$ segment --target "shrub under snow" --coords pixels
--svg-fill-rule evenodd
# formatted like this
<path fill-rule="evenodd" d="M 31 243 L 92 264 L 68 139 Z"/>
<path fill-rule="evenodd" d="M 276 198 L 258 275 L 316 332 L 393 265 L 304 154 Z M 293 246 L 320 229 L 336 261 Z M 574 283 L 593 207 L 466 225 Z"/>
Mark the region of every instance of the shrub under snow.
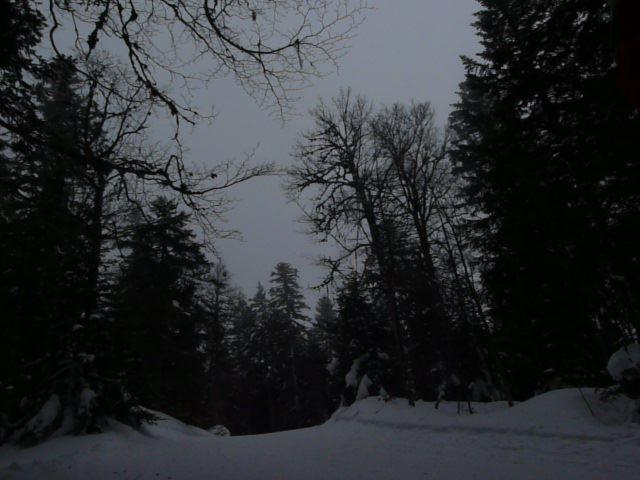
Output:
<path fill-rule="evenodd" d="M 607 365 L 607 369 L 612 378 L 617 382 L 622 382 L 627 378 L 632 379 L 636 377 L 640 374 L 640 344 L 632 344 L 621 348 L 612 355 L 609 360 Z"/>
<path fill-rule="evenodd" d="M 614 391 L 614 393 L 622 393 L 631 398 L 636 400 L 636 405 L 634 417 L 634 421 L 640 423 L 640 344 L 634 343 L 621 348 L 612 355 L 609 360 L 607 365 L 607 369 L 612 378 L 618 383 L 618 387 Z"/>

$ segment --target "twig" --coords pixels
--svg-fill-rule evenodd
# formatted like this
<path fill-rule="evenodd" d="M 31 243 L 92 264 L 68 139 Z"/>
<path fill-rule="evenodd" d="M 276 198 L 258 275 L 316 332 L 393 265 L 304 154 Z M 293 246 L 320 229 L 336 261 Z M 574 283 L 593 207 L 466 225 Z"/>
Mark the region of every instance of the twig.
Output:
<path fill-rule="evenodd" d="M 578 388 L 578 389 L 583 400 L 584 401 L 593 417 L 597 417 L 596 416 L 590 404 L 586 398 L 581 388 Z"/>

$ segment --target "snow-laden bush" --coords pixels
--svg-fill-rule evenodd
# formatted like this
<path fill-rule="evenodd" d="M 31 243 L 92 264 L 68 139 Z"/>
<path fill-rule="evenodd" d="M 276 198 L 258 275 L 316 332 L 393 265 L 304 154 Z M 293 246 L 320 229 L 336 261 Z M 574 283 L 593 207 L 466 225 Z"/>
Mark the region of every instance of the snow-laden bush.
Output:
<path fill-rule="evenodd" d="M 621 348 L 612 355 L 609 360 L 606 368 L 613 379 L 617 384 L 613 389 L 609 389 L 606 393 L 611 394 L 621 393 L 637 401 L 633 420 L 640 423 L 640 344 L 634 343 Z"/>
<path fill-rule="evenodd" d="M 213 434 L 217 436 L 222 436 L 226 437 L 231 435 L 231 434 L 228 428 L 223 425 L 216 425 L 208 429 L 208 432 Z"/>
<path fill-rule="evenodd" d="M 607 365 L 607 369 L 612 378 L 617 382 L 620 383 L 628 381 L 637 381 L 640 373 L 640 344 L 631 344 L 621 348 L 611 356 Z"/>
<path fill-rule="evenodd" d="M 377 365 L 376 363 L 379 359 L 379 355 L 372 355 L 364 354 L 354 360 L 349 370 L 346 374 L 344 380 L 345 387 L 342 394 L 342 405 L 346 406 L 350 405 L 355 401 L 361 400 L 370 396 L 381 394 L 382 390 L 388 396 L 377 380 L 375 376 L 371 371 L 375 372 Z"/>

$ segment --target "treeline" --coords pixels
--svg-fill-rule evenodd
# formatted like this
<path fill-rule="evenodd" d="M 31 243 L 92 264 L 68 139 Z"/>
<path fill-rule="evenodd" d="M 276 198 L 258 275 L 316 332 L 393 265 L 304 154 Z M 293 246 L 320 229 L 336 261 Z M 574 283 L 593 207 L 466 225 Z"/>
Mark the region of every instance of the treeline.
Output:
<path fill-rule="evenodd" d="M 151 81 L 141 54 L 147 45 L 131 43 L 127 27 L 139 17 L 130 13 L 123 35 L 133 59 L 133 71 L 104 56 L 90 55 L 112 11 L 97 17 L 88 55 L 41 59 L 36 53 L 45 19 L 27 3 L 8 2 L 0 74 L 0 339 L 0 441 L 37 442 L 53 434 L 100 431 L 112 418 L 138 427 L 158 410 L 203 427 L 225 424 L 235 433 L 265 432 L 321 423 L 335 408 L 371 394 L 430 400 L 518 400 L 557 386 L 610 383 L 604 370 L 608 356 L 620 345 L 638 340 L 640 321 L 640 165 L 638 159 L 640 123 L 629 65 L 611 42 L 617 31 L 607 2 L 483 1 L 476 23 L 483 50 L 477 58 L 464 58 L 466 75 L 448 127 L 437 127 L 430 104 L 378 106 L 348 91 L 312 110 L 314 126 L 299 138 L 288 177 L 288 192 L 306 201 L 305 219 L 311 233 L 340 247 L 337 257 L 324 259 L 331 298 L 324 296 L 310 316 L 293 266 L 278 262 L 268 284 L 248 299 L 234 287 L 222 263 L 209 254 L 225 204 L 219 193 L 231 185 L 271 171 L 270 166 L 226 165 L 200 173 L 183 158 L 179 142 L 157 143 L 146 133 L 161 111 L 169 111 L 176 124 L 194 118 Z M 290 38 L 290 65 L 306 65 L 299 46 Z"/>
<path fill-rule="evenodd" d="M 22 84 L 23 109 L 12 111 L 2 146 L 2 190 L 0 198 L 0 286 L 2 357 L 0 369 L 0 438 L 30 445 L 52 435 L 101 431 L 113 419 L 135 426 L 155 418 L 154 409 L 206 428 L 225 423 L 236 433 L 252 433 L 311 425 L 324 420 L 330 410 L 326 355 L 309 320 L 295 269 L 286 263 L 276 264 L 267 293 L 261 286 L 250 302 L 233 286 L 222 262 L 212 260 L 205 223 L 221 204 L 208 205 L 197 171 L 187 170 L 182 158 L 156 149 L 143 134 L 152 105 L 142 96 L 104 97 L 93 82 L 115 80 L 100 74 L 90 80 L 82 79 L 75 59 L 60 57 L 32 69 L 33 80 Z M 243 181 L 269 170 L 265 166 L 233 170 L 226 181 Z"/>
<path fill-rule="evenodd" d="M 151 416 L 137 407 L 141 403 L 150 407 L 172 401 L 172 411 L 190 419 L 208 399 L 201 395 L 207 348 L 202 339 L 210 329 L 206 291 L 212 268 L 193 232 L 192 213 L 186 213 L 184 202 L 179 206 L 179 192 L 199 214 L 207 212 L 193 171 L 187 180 L 180 180 L 181 158 L 156 151 L 143 134 L 152 105 L 143 95 L 105 96 L 95 83 L 120 81 L 99 73 L 89 81 L 80 77 L 76 61 L 62 56 L 31 70 L 32 80 L 18 82 L 15 93 L 24 103 L 6 114 L 7 126 L 2 145 L 0 212 L 0 247 L 1 251 L 0 294 L 2 357 L 0 372 L 0 436 L 31 444 L 57 431 L 62 433 L 99 431 L 107 416 L 135 425 Z M 152 193 L 154 189 L 173 194 L 174 199 Z"/>
<path fill-rule="evenodd" d="M 322 63 L 336 60 L 366 7 L 362 3 L 332 0 L 266 5 L 258 11 L 247 3 L 228 9 L 214 5 L 206 9 L 180 2 L 181 8 L 149 2 L 53 2 L 46 11 L 30 0 L 9 0 L 0 7 L 0 439 L 29 445 L 55 435 L 102 431 L 113 419 L 136 427 L 155 418 L 154 408 L 205 428 L 222 422 L 237 432 L 269 431 L 321 422 L 331 410 L 325 353 L 306 319 L 296 271 L 287 264 L 277 264 L 268 293 L 260 290 L 250 302 L 231 287 L 222 263 L 212 261 L 216 238 L 227 234 L 219 227 L 229 204 L 224 191 L 239 183 L 274 171 L 273 165 L 244 161 L 217 163 L 200 172 L 182 153 L 181 127 L 205 118 L 182 94 L 161 88 L 158 78 L 168 74 L 188 87 L 231 73 L 246 90 L 286 117 L 293 91 L 321 72 Z M 192 44 L 191 51 L 167 50 L 166 40 L 155 35 L 166 30 Z M 73 55 L 64 55 L 57 33 L 73 23 Z M 191 61 L 207 57 L 217 67 L 203 74 L 183 71 Z M 281 32 L 280 19 L 297 20 L 306 41 Z M 166 142 L 158 139 L 154 123 L 169 119 L 174 126 Z M 105 37 L 121 45 L 123 60 L 101 48 Z"/>

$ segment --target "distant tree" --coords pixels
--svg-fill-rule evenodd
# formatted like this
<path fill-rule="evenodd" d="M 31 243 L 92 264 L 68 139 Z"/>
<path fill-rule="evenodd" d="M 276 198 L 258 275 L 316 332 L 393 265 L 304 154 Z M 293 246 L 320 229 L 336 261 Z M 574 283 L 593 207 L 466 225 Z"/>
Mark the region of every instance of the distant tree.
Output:
<path fill-rule="evenodd" d="M 302 346 L 304 331 L 304 323 L 307 319 L 303 312 L 307 307 L 298 282 L 298 271 L 288 263 L 280 262 L 275 266 L 270 279 L 271 286 L 269 290 L 272 321 L 277 325 L 284 349 L 277 352 L 286 368 L 289 377 L 287 383 L 291 397 L 291 411 L 297 426 L 302 424 L 302 414 L 300 384 L 300 377 L 298 361 L 302 352 Z"/>
<path fill-rule="evenodd" d="M 278 347 L 277 339 L 279 332 L 272 323 L 269 302 L 264 287 L 259 283 L 255 294 L 249 302 L 249 310 L 234 323 L 234 356 L 236 360 L 236 374 L 238 382 L 235 400 L 241 431 L 247 433 L 258 433 L 278 430 L 281 426 L 281 419 L 277 410 L 277 399 L 283 383 L 276 365 L 275 352 Z M 246 411 L 251 411 L 250 415 L 246 416 Z"/>
<path fill-rule="evenodd" d="M 243 433 L 260 433 L 295 428 L 317 424 L 326 420 L 331 403 L 328 386 L 327 356 L 322 347 L 316 331 L 303 312 L 307 308 L 298 281 L 297 270 L 288 263 L 281 262 L 277 264 L 271 276 L 271 284 L 268 297 L 263 286 L 259 283 L 255 295 L 249 302 L 249 308 L 236 318 L 231 328 L 232 344 L 231 355 L 234 361 L 234 373 L 233 414 L 234 422 Z"/>
<path fill-rule="evenodd" d="M 324 294 L 318 301 L 316 307 L 316 313 L 314 319 L 317 325 L 324 324 L 332 324 L 336 318 L 336 314 L 333 303 L 330 297 Z"/>
<path fill-rule="evenodd" d="M 258 282 L 255 294 L 250 303 L 250 307 L 255 316 L 261 319 L 266 319 L 269 315 L 269 302 L 266 291 L 263 285 L 259 282 Z"/>
<path fill-rule="evenodd" d="M 255 294 L 249 302 L 248 310 L 236 318 L 232 330 L 236 385 L 233 402 L 235 407 L 234 414 L 239 430 L 244 433 L 260 433 L 280 430 L 295 427 L 291 412 L 292 407 L 289 345 L 291 332 L 286 322 L 282 321 L 282 315 L 275 315 L 263 286 L 259 283 Z"/>
<path fill-rule="evenodd" d="M 325 295 L 320 297 L 316 305 L 315 319 L 315 328 L 318 333 L 318 340 L 321 344 L 323 349 L 329 354 L 331 353 L 330 338 L 337 330 L 337 315 L 332 300 L 327 296 Z"/>
<path fill-rule="evenodd" d="M 298 274 L 297 270 L 287 263 L 279 262 L 271 274 L 269 293 L 270 297 L 270 304 L 273 310 L 282 314 L 293 324 L 297 322 L 307 321 L 307 317 L 302 311 L 308 308 L 304 300 L 304 296 L 298 283 Z"/>
<path fill-rule="evenodd" d="M 207 380 L 206 395 L 206 400 L 209 410 L 203 419 L 203 423 L 208 422 L 212 425 L 228 423 L 232 389 L 232 368 L 230 331 L 234 321 L 242 316 L 249 307 L 243 294 L 232 287 L 230 275 L 225 265 L 220 261 L 211 267 L 210 271 L 201 281 L 195 293 L 200 308 L 204 309 L 201 329 L 204 339 L 201 347 L 205 355 L 205 367 Z"/>

